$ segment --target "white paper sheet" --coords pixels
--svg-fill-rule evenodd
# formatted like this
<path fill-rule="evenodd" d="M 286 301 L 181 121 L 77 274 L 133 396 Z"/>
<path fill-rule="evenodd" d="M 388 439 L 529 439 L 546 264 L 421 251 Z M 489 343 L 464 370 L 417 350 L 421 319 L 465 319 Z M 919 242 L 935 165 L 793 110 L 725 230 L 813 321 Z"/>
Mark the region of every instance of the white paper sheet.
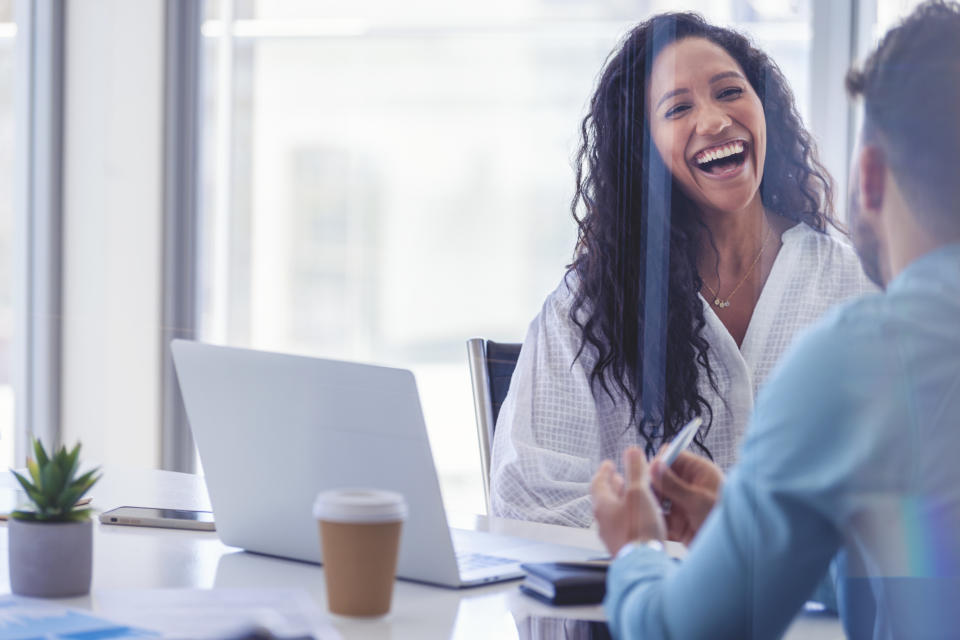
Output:
<path fill-rule="evenodd" d="M 312 636 L 315 640 L 340 639 L 341 635 L 332 625 L 329 618 L 303 589 L 262 589 L 220 588 L 214 589 L 143 589 L 98 591 L 93 594 L 94 611 L 99 616 L 127 624 L 160 632 L 164 638 L 196 640 L 231 637 L 255 626 L 264 627 L 277 637 Z"/>

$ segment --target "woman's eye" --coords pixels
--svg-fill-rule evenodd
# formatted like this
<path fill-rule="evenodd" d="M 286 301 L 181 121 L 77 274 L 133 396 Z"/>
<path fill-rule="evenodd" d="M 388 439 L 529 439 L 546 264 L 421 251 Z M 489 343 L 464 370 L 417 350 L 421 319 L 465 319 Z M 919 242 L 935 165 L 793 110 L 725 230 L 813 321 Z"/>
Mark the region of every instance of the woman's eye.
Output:
<path fill-rule="evenodd" d="M 738 87 L 730 87 L 721 91 L 718 96 L 719 99 L 727 99 L 739 97 L 743 93 L 743 89 Z"/>
<path fill-rule="evenodd" d="M 689 109 L 689 105 L 682 104 L 671 108 L 665 113 L 665 118 L 673 118 L 683 114 L 682 113 Z"/>

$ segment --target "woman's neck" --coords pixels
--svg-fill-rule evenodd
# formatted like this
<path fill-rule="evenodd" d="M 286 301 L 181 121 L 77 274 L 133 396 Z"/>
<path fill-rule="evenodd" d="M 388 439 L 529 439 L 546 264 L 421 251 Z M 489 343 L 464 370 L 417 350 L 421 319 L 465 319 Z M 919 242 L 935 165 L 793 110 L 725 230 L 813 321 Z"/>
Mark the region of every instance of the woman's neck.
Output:
<path fill-rule="evenodd" d="M 763 244 L 770 239 L 770 223 L 758 196 L 746 209 L 735 212 L 705 212 L 702 218 L 710 234 L 704 233 L 701 243 L 699 266 L 701 274 L 740 274 L 755 262 Z"/>

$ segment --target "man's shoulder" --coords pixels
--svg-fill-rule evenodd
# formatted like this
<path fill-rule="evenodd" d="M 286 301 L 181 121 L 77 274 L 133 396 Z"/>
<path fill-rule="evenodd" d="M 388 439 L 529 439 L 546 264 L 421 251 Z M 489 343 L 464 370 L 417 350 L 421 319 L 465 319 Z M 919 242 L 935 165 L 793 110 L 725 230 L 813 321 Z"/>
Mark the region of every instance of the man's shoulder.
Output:
<path fill-rule="evenodd" d="M 740 459 L 756 473 L 763 473 L 779 482 L 804 483 L 820 486 L 837 486 L 839 475 L 846 474 L 854 460 L 845 457 L 853 450 L 858 452 L 855 458 L 872 450 L 875 441 L 863 438 L 862 423 L 855 415 L 873 399 L 875 387 L 872 383 L 878 373 L 891 370 L 893 354 L 885 347 L 882 328 L 889 318 L 881 294 L 873 294 L 839 305 L 797 337 L 759 393 L 753 417 Z"/>
<path fill-rule="evenodd" d="M 888 306 L 882 294 L 869 294 L 838 305 L 810 327 L 800 333 L 785 353 L 761 391 L 761 396 L 769 397 L 779 404 L 795 405 L 799 403 L 805 406 L 814 398 L 821 409 L 836 402 L 846 402 L 854 386 L 851 382 L 869 379 L 872 371 L 889 368 L 889 350 L 885 349 L 884 333 L 889 322 Z"/>
<path fill-rule="evenodd" d="M 877 330 L 890 320 L 890 308 L 884 292 L 874 292 L 844 302 L 837 305 L 826 314 L 820 324 L 820 329 L 829 334 L 851 339 L 860 338 L 873 339 L 877 337 Z"/>
<path fill-rule="evenodd" d="M 817 357 L 832 360 L 846 360 L 851 352 L 875 347 L 882 338 L 884 330 L 890 319 L 889 306 L 883 293 L 871 293 L 839 304 L 829 311 L 797 339 L 794 351 L 810 355 L 815 352 Z"/>

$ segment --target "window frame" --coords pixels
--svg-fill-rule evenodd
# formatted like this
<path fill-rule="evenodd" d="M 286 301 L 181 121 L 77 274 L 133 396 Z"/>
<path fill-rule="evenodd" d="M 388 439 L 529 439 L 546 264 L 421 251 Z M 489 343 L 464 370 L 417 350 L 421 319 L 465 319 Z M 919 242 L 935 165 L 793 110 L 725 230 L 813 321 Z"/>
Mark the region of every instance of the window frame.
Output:
<path fill-rule="evenodd" d="M 59 446 L 61 437 L 62 303 L 64 64 L 65 0 L 16 0 L 15 11 L 17 26 L 14 117 L 20 125 L 16 127 L 14 193 L 14 324 L 12 374 L 15 402 L 15 465 L 26 463 L 31 435 L 40 438 L 50 447 Z"/>
<path fill-rule="evenodd" d="M 194 0 L 168 0 L 166 4 L 164 91 L 164 192 L 162 270 L 162 318 L 160 335 L 162 359 L 161 386 L 160 467 L 167 470 L 191 473 L 196 471 L 196 453 L 169 347 L 171 340 L 177 338 L 195 339 L 198 320 L 198 295 L 199 241 L 198 218 L 200 108 L 199 95 L 201 66 L 200 51 L 202 3 Z"/>

